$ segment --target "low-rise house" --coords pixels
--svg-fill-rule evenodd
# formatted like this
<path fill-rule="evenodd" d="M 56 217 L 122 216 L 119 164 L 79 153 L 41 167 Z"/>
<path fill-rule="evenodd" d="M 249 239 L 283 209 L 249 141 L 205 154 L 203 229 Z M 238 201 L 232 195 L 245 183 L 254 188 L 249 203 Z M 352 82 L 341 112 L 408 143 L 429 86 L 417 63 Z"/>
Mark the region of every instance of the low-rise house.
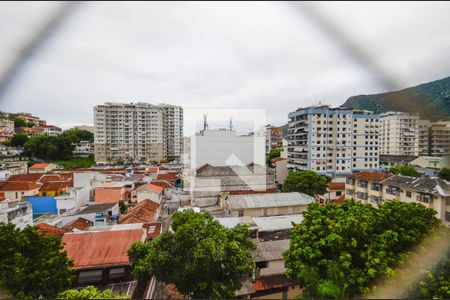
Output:
<path fill-rule="evenodd" d="M 63 226 L 63 229 L 66 231 L 64 232 L 80 231 L 84 231 L 94 226 L 94 224 L 93 222 L 81 217 L 78 218 L 70 222 Z"/>
<path fill-rule="evenodd" d="M 29 173 L 46 173 L 51 171 L 57 168 L 57 165 L 56 165 L 52 163 L 37 163 L 35 164 L 29 168 Z"/>
<path fill-rule="evenodd" d="M 25 201 L 18 201 L 4 200 L 0 202 L 0 224 L 5 224 L 10 223 L 15 224 L 17 228 L 23 229 L 27 226 L 33 226 L 33 213 L 31 205 Z"/>
<path fill-rule="evenodd" d="M 3 118 L 0 118 L 0 143 L 7 141 L 14 135 L 14 121 Z"/>
<path fill-rule="evenodd" d="M 146 232 L 148 231 L 143 228 L 135 229 L 124 229 L 114 230 L 113 228 L 109 230 L 65 233 L 62 238 L 62 242 L 69 258 L 73 260 L 77 273 L 75 284 L 77 286 L 105 284 L 123 282 L 131 279 L 130 264 L 127 251 L 135 242 L 146 241 Z"/>
<path fill-rule="evenodd" d="M 368 171 L 362 171 L 364 172 L 355 173 L 347 177 L 345 185 L 345 199 L 352 199 L 358 201 L 362 201 L 365 203 L 372 203 L 377 205 L 382 203 L 383 199 L 383 181 L 394 175 L 391 173 Z"/>
<path fill-rule="evenodd" d="M 159 216 L 160 212 L 160 205 L 153 201 L 147 199 L 140 202 L 135 206 L 130 209 L 127 213 L 120 218 L 120 224 L 144 223 L 148 223 L 155 222 Z"/>
<path fill-rule="evenodd" d="M 148 199 L 152 201 L 157 203 L 161 203 L 163 194 L 164 188 L 159 185 L 153 184 L 154 183 L 150 183 L 139 187 L 134 190 L 131 194 L 131 196 L 132 202 L 136 202 L 138 203 L 144 200 Z"/>
<path fill-rule="evenodd" d="M 306 210 L 308 205 L 314 201 L 314 198 L 306 194 L 295 192 L 289 193 L 268 193 L 240 195 L 230 195 L 226 197 L 224 205 L 228 213 L 233 216 L 240 216 L 238 217 L 247 216 L 255 217 L 262 216 L 270 216 L 294 214 L 299 214 Z"/>
<path fill-rule="evenodd" d="M 56 201 L 57 210 L 58 214 L 62 214 L 68 211 L 74 211 L 85 205 L 89 202 L 90 198 L 90 192 L 89 187 L 69 187 L 65 192 L 55 197 Z"/>
<path fill-rule="evenodd" d="M 5 181 L 0 188 L 0 197 L 5 199 L 16 200 L 21 200 L 19 201 L 25 200 L 27 197 L 39 195 L 38 194 L 42 184 L 32 183 L 27 182 L 23 182 Z"/>
<path fill-rule="evenodd" d="M 379 157 L 380 168 L 390 169 L 391 168 L 395 166 L 406 165 L 418 158 L 418 156 L 402 155 L 386 155 L 381 154 Z"/>
<path fill-rule="evenodd" d="M 344 196 L 345 192 L 345 182 L 331 182 L 327 184 L 327 193 L 318 197 L 320 201 L 320 202 L 327 203 L 335 202 L 339 200 L 340 198 Z"/>
<path fill-rule="evenodd" d="M 54 136 L 62 134 L 62 129 L 56 126 L 52 125 L 41 125 L 37 128 L 41 128 L 42 129 L 44 134 L 46 134 L 50 136 Z"/>
<path fill-rule="evenodd" d="M 94 146 L 92 142 L 87 140 L 83 140 L 85 141 L 80 141 L 80 143 L 76 145 L 74 150 L 73 151 L 73 155 L 77 157 L 86 157 L 93 156 L 94 154 Z"/>
<path fill-rule="evenodd" d="M 127 197 L 127 192 L 134 188 L 134 183 L 126 181 L 116 181 L 112 182 L 104 182 L 99 184 L 95 187 L 94 196 L 94 200 L 96 204 L 111 203 L 117 203 L 120 201 L 130 200 Z"/>
<path fill-rule="evenodd" d="M 38 230 L 44 233 L 54 236 L 62 237 L 66 231 L 64 229 L 44 223 L 40 223 L 35 226 L 39 229 Z"/>
<path fill-rule="evenodd" d="M 105 226 L 118 220 L 120 215 L 120 211 L 118 203 L 104 203 L 102 204 L 98 204 L 90 205 L 75 214 L 68 216 L 64 218 L 64 225 L 73 220 L 79 217 L 81 217 L 93 222 L 94 222 L 94 227 L 100 227 Z"/>

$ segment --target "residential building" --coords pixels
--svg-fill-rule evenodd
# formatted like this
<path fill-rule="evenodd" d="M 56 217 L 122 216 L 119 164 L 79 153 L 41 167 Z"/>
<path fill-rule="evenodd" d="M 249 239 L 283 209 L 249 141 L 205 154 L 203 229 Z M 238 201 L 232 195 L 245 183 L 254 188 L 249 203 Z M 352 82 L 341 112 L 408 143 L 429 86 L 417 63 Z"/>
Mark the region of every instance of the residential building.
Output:
<path fill-rule="evenodd" d="M 11 200 L 16 200 L 21 201 L 26 200 L 27 197 L 32 196 L 36 196 L 38 195 L 41 184 L 24 182 L 20 182 L 6 181 L 0 187 L 0 197 Z"/>
<path fill-rule="evenodd" d="M 237 216 L 241 217 L 246 216 L 255 217 L 297 214 L 301 213 L 306 210 L 308 205 L 314 201 L 314 198 L 305 194 L 297 192 L 292 192 L 288 193 L 266 193 L 256 194 L 234 195 L 227 195 L 224 200 L 226 209 L 231 216 Z"/>
<path fill-rule="evenodd" d="M 51 171 L 57 168 L 57 165 L 56 165 L 52 163 L 37 163 L 35 164 L 29 168 L 29 173 L 46 173 Z"/>
<path fill-rule="evenodd" d="M 354 110 L 343 107 L 333 108 L 325 105 L 300 108 L 289 114 L 288 133 L 288 168 L 292 170 L 311 170 L 323 175 L 337 176 L 363 170 L 378 169 L 379 141 L 380 124 L 378 115 L 368 111 Z"/>
<path fill-rule="evenodd" d="M 162 199 L 164 188 L 158 185 L 152 183 L 148 183 L 135 189 L 135 190 L 131 192 L 131 198 L 132 202 L 136 202 L 139 203 L 145 200 L 150 200 L 158 204 L 162 203 Z"/>
<path fill-rule="evenodd" d="M 278 184 L 283 184 L 284 181 L 288 175 L 288 167 L 287 162 L 288 164 L 288 159 L 286 158 L 279 157 L 273 159 L 272 162 L 275 168 L 274 167 L 275 173 L 275 182 Z"/>
<path fill-rule="evenodd" d="M 409 162 L 411 165 L 416 166 L 420 168 L 427 168 L 434 169 L 437 171 L 442 168 L 450 168 L 450 156 L 440 157 L 420 156 Z"/>
<path fill-rule="evenodd" d="M 94 227 L 102 227 L 109 224 L 114 223 L 118 220 L 120 215 L 120 210 L 118 202 L 114 203 L 94 204 L 81 209 L 80 211 L 69 215 L 63 218 L 63 226 L 77 218 L 81 217 L 94 223 Z"/>
<path fill-rule="evenodd" d="M 158 219 L 160 212 L 160 204 L 159 204 L 147 199 L 140 202 L 135 206 L 129 209 L 127 213 L 121 216 L 119 223 L 122 224 L 145 223 L 150 223 L 154 222 Z"/>
<path fill-rule="evenodd" d="M 344 197 L 345 191 L 345 182 L 329 182 L 327 185 L 327 192 L 323 195 L 319 195 L 319 199 L 321 203 L 327 203 L 336 202 L 340 200 Z"/>
<path fill-rule="evenodd" d="M 171 161 L 175 160 L 178 161 L 181 159 L 183 152 L 183 111 L 182 107 L 168 104 L 159 104 L 162 110 L 163 116 L 163 151 L 167 160 Z"/>
<path fill-rule="evenodd" d="M 428 156 L 438 157 L 449 156 L 450 154 L 450 121 L 442 121 L 440 122 L 431 123 L 429 129 L 429 152 Z"/>
<path fill-rule="evenodd" d="M 266 131 L 265 135 L 266 141 L 266 152 L 267 154 L 271 152 L 272 150 L 279 149 L 281 150 L 283 147 L 283 141 L 282 143 L 283 137 L 283 128 L 281 127 L 276 127 L 270 124 L 266 126 Z"/>
<path fill-rule="evenodd" d="M 379 158 L 379 162 L 380 168 L 389 169 L 395 166 L 404 165 L 410 164 L 413 161 L 418 158 L 418 156 L 400 155 L 380 155 Z"/>
<path fill-rule="evenodd" d="M 182 150 L 182 136 L 183 112 L 181 107 L 171 106 L 166 104 L 156 105 L 145 103 L 128 104 L 120 103 L 107 103 L 103 105 L 94 106 L 94 148 L 95 158 L 97 163 L 119 162 L 144 162 L 159 161 L 170 158 L 178 158 Z"/>
<path fill-rule="evenodd" d="M 419 156 L 419 149 L 420 119 L 419 115 L 411 115 L 405 112 L 388 112 L 386 113 L 380 114 L 381 132 L 380 140 L 381 144 L 380 150 L 380 154 L 391 155 Z"/>
<path fill-rule="evenodd" d="M 44 131 L 41 132 L 50 136 L 54 136 L 62 134 L 62 129 L 56 126 L 52 125 L 41 125 L 37 128 L 40 128 Z"/>
<path fill-rule="evenodd" d="M 46 125 L 46 121 L 45 120 L 41 120 L 40 118 L 33 115 L 29 113 L 25 113 L 21 112 L 23 113 L 11 113 L 8 115 L 15 117 L 20 118 L 26 121 L 27 122 L 33 123 L 35 126 L 39 126 Z"/>
<path fill-rule="evenodd" d="M 62 238 L 62 242 L 69 258 L 73 260 L 77 273 L 75 284 L 77 286 L 105 284 L 130 281 L 131 277 L 130 263 L 127 252 L 131 245 L 137 242 L 144 242 L 146 239 L 146 230 L 142 226 L 135 229 L 119 229 L 110 228 L 109 230 L 65 233 Z"/>
<path fill-rule="evenodd" d="M 419 155 L 422 156 L 430 156 L 431 154 L 431 147 L 430 132 L 431 122 L 428 120 L 420 120 L 419 125 Z"/>
<path fill-rule="evenodd" d="M 23 229 L 27 226 L 33 226 L 33 213 L 31 205 L 27 201 L 9 200 L 0 201 L 0 224 L 5 224 L 10 223 L 15 224 L 17 228 Z"/>
<path fill-rule="evenodd" d="M 77 157 L 89 157 L 94 155 L 94 144 L 90 141 L 86 140 L 84 141 L 80 141 L 80 143 L 76 145 L 73 151 L 73 155 Z"/>
<path fill-rule="evenodd" d="M 88 203 L 90 199 L 90 190 L 87 186 L 85 187 L 69 187 L 65 192 L 60 194 L 55 197 L 56 203 L 57 212 L 59 215 L 65 213 L 69 211 L 75 211 L 79 209 Z"/>
<path fill-rule="evenodd" d="M 383 197 L 384 189 L 382 182 L 393 175 L 392 173 L 388 173 L 368 171 L 364 171 L 347 176 L 345 187 L 345 199 L 352 199 L 356 201 L 362 201 L 365 203 L 371 203 L 376 205 L 381 204 L 385 198 Z"/>
<path fill-rule="evenodd" d="M 0 167 L 0 182 L 3 181 L 7 180 L 11 175 L 11 171 L 2 167 Z"/>
<path fill-rule="evenodd" d="M 122 200 L 128 200 L 127 192 L 131 192 L 134 188 L 134 182 L 130 181 L 116 181 L 112 182 L 104 182 L 99 184 L 95 187 L 94 196 L 94 200 L 96 204 L 113 203 L 117 203 Z"/>
<path fill-rule="evenodd" d="M 0 118 L 0 143 L 7 141 L 14 135 L 15 130 L 14 125 L 14 121 L 13 121 L 6 119 Z"/>
<path fill-rule="evenodd" d="M 392 175 L 391 173 L 371 172 L 361 172 L 348 176 L 346 183 L 346 198 L 369 203 L 376 207 L 382 204 L 386 201 L 397 199 L 403 202 L 412 202 L 419 203 L 429 208 L 434 209 L 437 213 L 436 217 L 441 220 L 444 225 L 450 226 L 450 183 L 441 179 L 433 178 L 420 178 L 397 175 Z"/>
<path fill-rule="evenodd" d="M 94 126 L 88 125 L 77 125 L 79 126 L 74 126 L 74 129 L 84 130 L 89 132 L 94 133 Z"/>
<path fill-rule="evenodd" d="M 38 127 L 21 127 L 16 129 L 17 132 L 22 132 L 26 134 L 30 137 L 39 136 L 37 135 L 42 135 L 44 132 L 44 128 Z"/>

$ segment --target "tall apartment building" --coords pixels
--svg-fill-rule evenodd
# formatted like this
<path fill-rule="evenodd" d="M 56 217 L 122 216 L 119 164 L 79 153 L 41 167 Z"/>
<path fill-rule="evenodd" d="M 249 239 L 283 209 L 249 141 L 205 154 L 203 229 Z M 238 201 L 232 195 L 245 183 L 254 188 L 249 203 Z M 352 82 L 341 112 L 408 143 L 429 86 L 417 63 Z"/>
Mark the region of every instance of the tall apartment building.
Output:
<path fill-rule="evenodd" d="M 282 149 L 283 147 L 283 128 L 281 127 L 276 127 L 270 124 L 266 126 L 266 134 L 265 132 L 266 138 L 266 153 L 270 153 L 271 150 L 278 149 Z"/>
<path fill-rule="evenodd" d="M 419 125 L 419 156 L 430 156 L 431 154 L 431 149 L 430 144 L 431 146 L 430 135 L 430 128 L 431 124 L 429 120 L 420 120 Z"/>
<path fill-rule="evenodd" d="M 446 121 L 439 122 L 435 122 L 430 124 L 429 129 L 429 149 L 428 147 L 429 156 L 440 157 L 446 156 L 450 155 L 450 122 Z"/>
<path fill-rule="evenodd" d="M 420 119 L 418 115 L 411 115 L 405 112 L 387 112 L 380 115 L 381 131 L 381 136 L 380 143 L 381 141 L 380 154 L 388 155 L 400 155 L 417 156 L 419 153 L 419 127 Z"/>
<path fill-rule="evenodd" d="M 334 108 L 327 106 L 313 106 L 305 108 L 300 108 L 289 114 L 288 135 L 288 168 L 294 170 L 311 170 L 323 175 L 336 175 L 347 174 L 363 170 L 378 169 L 379 165 L 378 159 L 379 153 L 379 115 L 368 111 L 354 110 L 342 107 Z"/>
<path fill-rule="evenodd" d="M 183 112 L 181 107 L 177 107 L 164 104 L 160 105 L 154 105 L 146 103 L 127 104 L 123 103 L 107 103 L 103 105 L 94 106 L 94 149 L 95 159 L 97 163 L 116 162 L 144 162 L 159 161 L 163 159 L 170 159 L 179 158 L 182 151 L 182 136 Z"/>

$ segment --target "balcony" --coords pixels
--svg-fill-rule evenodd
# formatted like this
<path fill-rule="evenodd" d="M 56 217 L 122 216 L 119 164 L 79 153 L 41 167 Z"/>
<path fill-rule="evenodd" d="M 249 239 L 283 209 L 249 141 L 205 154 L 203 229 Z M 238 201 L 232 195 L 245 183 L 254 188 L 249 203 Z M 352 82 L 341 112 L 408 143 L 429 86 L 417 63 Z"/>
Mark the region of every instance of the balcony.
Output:
<path fill-rule="evenodd" d="M 432 204 L 433 202 L 433 196 L 429 194 L 421 193 L 419 193 L 416 198 L 416 200 L 423 203 L 427 203 Z"/>
<path fill-rule="evenodd" d="M 400 189 L 396 187 L 390 186 L 388 186 L 387 190 L 386 188 L 386 193 L 390 195 L 399 196 L 400 194 Z"/>

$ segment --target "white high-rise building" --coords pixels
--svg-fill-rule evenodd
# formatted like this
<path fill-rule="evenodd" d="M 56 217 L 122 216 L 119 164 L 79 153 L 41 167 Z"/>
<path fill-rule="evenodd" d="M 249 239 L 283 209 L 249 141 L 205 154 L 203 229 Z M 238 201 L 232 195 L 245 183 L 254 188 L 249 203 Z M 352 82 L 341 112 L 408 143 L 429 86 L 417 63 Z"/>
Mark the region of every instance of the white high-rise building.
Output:
<path fill-rule="evenodd" d="M 289 114 L 288 133 L 288 168 L 292 170 L 310 170 L 321 174 L 334 176 L 352 173 L 356 171 L 378 169 L 379 165 L 379 115 L 369 111 L 355 110 L 342 107 L 334 108 L 325 105 L 300 108 Z"/>
<path fill-rule="evenodd" d="M 389 155 L 396 155 L 419 156 L 419 151 L 420 119 L 419 115 L 411 115 L 405 112 L 387 112 L 380 115 L 381 129 L 381 145 L 380 154 Z"/>
<path fill-rule="evenodd" d="M 127 104 L 123 103 L 107 103 L 103 105 L 94 106 L 94 147 L 95 159 L 97 163 L 118 162 L 146 162 L 159 161 L 165 159 L 178 159 L 182 152 L 182 145 L 183 111 L 181 107 L 173 106 L 165 104 L 157 105 L 146 103 Z"/>

